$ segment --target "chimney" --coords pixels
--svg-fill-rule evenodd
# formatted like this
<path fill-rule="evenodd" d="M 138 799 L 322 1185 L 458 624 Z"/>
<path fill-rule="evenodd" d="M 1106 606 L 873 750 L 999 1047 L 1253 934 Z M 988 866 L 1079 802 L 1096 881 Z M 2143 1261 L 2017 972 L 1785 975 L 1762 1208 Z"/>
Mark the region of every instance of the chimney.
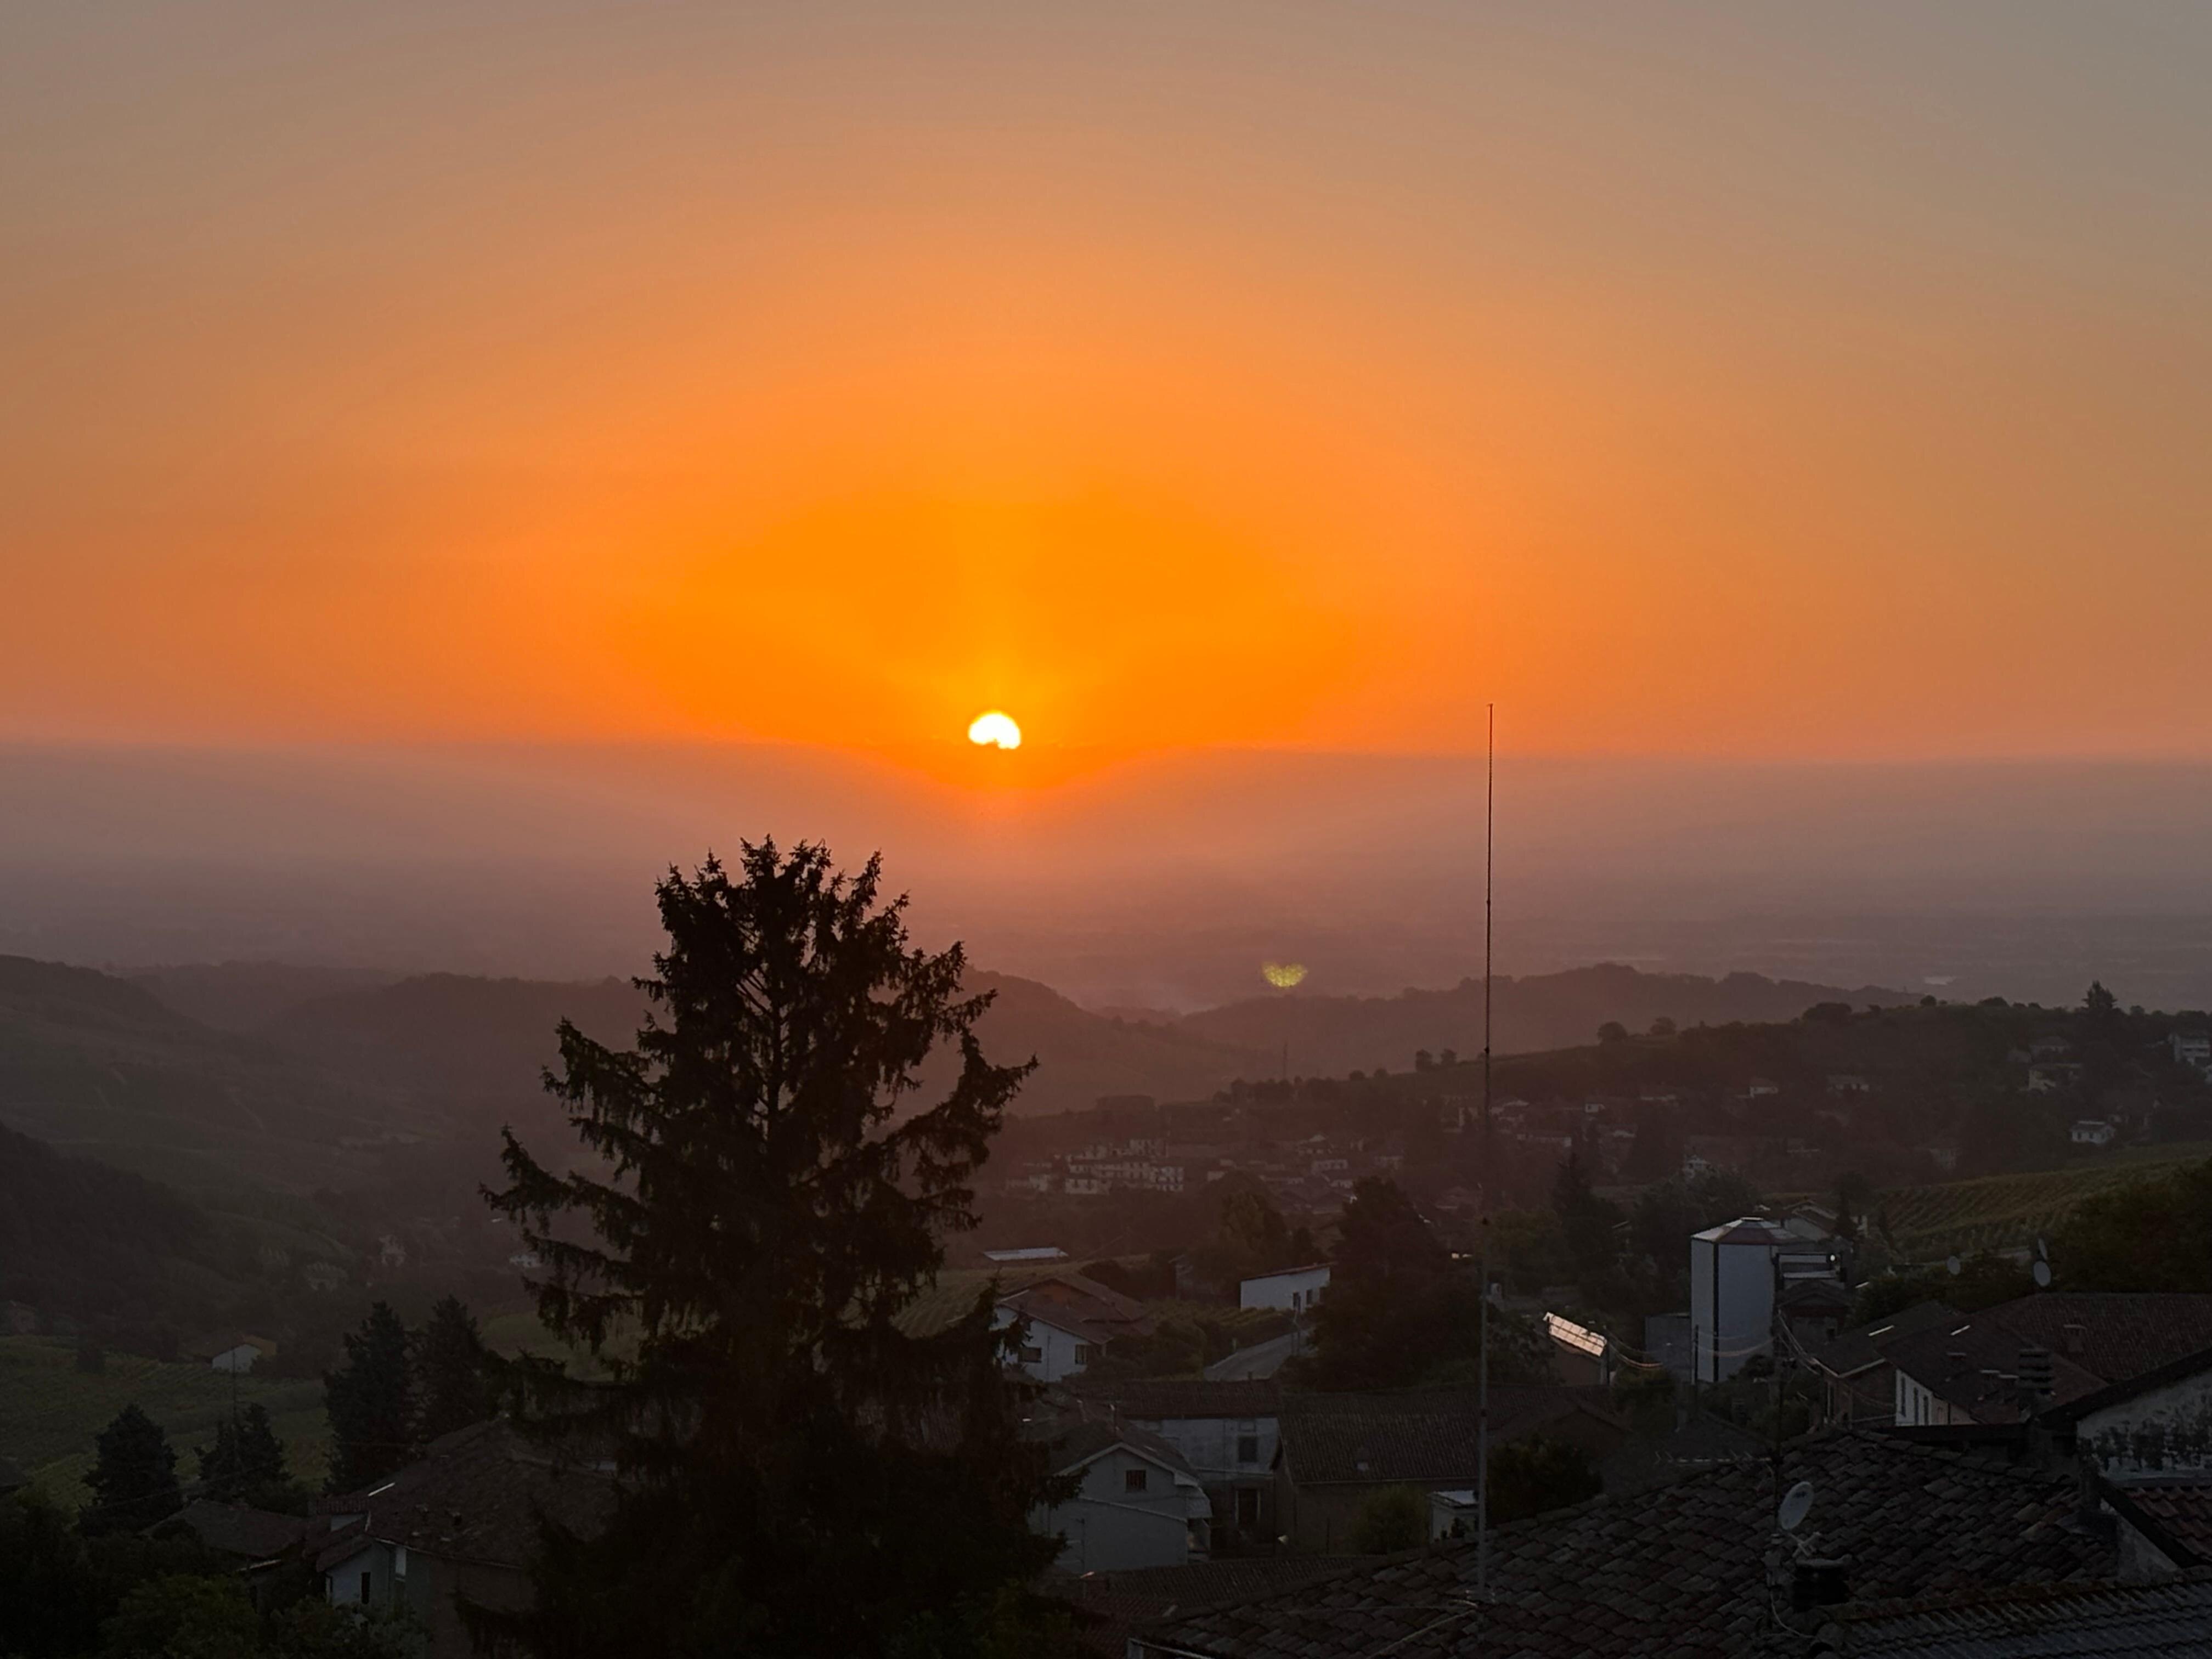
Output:
<path fill-rule="evenodd" d="M 2085 1325 L 2076 1322 L 2066 1324 L 2063 1328 L 2063 1336 L 2065 1351 L 2070 1354 L 2079 1355 L 2086 1350 L 2087 1333 Z"/>
<path fill-rule="evenodd" d="M 2017 1368 L 2020 1388 L 2024 1401 L 2031 1410 L 2039 1409 L 2051 1400 L 2054 1390 L 2052 1357 L 2048 1348 L 2032 1345 L 2022 1346 L 2019 1352 Z"/>

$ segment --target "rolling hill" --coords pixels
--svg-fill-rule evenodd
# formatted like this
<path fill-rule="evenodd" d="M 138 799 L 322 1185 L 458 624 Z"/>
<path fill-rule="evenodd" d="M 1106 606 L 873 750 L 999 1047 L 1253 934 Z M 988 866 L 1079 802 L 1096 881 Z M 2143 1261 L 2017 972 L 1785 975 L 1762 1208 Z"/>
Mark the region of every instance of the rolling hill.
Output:
<path fill-rule="evenodd" d="M 67 1152 L 86 1154 L 187 1189 L 210 1192 L 252 1185 L 294 1194 L 367 1179 L 375 1169 L 374 1143 L 391 1137 L 436 1138 L 444 1127 L 435 1115 L 410 1110 L 385 1092 L 252 1038 L 213 1030 L 162 1004 L 146 988 L 88 969 L 9 956 L 0 959 L 0 1123 Z"/>
<path fill-rule="evenodd" d="M 1851 989 L 1738 972 L 1718 979 L 1687 975 L 1656 975 L 1613 963 L 1548 975 L 1496 979 L 1493 988 L 1497 1053 L 1515 1054 L 1572 1048 L 1591 1042 L 1599 1026 L 1611 1020 L 1638 1032 L 1662 1016 L 1681 1025 L 1792 1021 L 1817 1002 L 1890 1005 L 1917 1001 L 1917 995 L 1869 986 Z M 1278 1055 L 1286 1040 L 1293 1075 L 1340 1076 L 1351 1071 L 1407 1067 L 1417 1050 L 1455 1049 L 1463 1057 L 1480 1053 L 1483 1033 L 1482 982 L 1469 978 L 1446 990 L 1407 989 L 1391 998 L 1297 995 L 1248 1000 L 1186 1016 L 1175 1027 L 1225 1045 Z M 1266 1074 L 1280 1071 L 1279 1057 Z"/>

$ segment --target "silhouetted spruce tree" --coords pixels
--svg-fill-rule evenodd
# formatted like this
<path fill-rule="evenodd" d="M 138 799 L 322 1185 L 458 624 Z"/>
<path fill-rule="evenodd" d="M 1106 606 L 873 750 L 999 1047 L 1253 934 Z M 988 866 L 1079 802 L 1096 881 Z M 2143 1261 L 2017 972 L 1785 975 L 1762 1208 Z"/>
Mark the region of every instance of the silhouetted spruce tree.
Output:
<path fill-rule="evenodd" d="M 559 1074 L 547 1079 L 593 1161 L 556 1174 L 507 1136 L 507 1188 L 487 1196 L 549 1264 L 538 1311 L 551 1331 L 586 1345 L 611 1374 L 600 1384 L 561 1383 L 539 1370 L 526 1425 L 612 1451 L 620 1473 L 611 1522 L 588 1544 L 549 1524 L 535 1571 L 537 1609 L 519 1618 L 471 1609 L 472 1621 L 548 1655 L 927 1656 L 1045 1650 L 1027 1634 L 1048 1617 L 1023 1588 L 1056 1552 L 1026 1525 L 1030 1508 L 1056 1489 L 1040 1449 L 1020 1435 L 1019 1407 L 1034 1391 L 1008 1370 L 986 1291 L 948 1329 L 912 1335 L 895 1322 L 941 1267 L 944 1235 L 974 1225 L 969 1181 L 1028 1067 L 987 1064 L 972 1033 L 988 997 L 962 998 L 963 952 L 909 950 L 898 901 L 878 905 L 878 864 L 844 878 L 818 846 L 746 845 L 734 871 L 711 860 L 690 878 L 673 870 L 657 890 L 668 944 L 642 988 L 652 1005 L 631 1051 L 606 1048 L 563 1022 Z M 940 1043 L 957 1051 L 957 1071 L 934 1104 L 916 1102 L 924 1059 Z"/>
<path fill-rule="evenodd" d="M 374 1304 L 360 1329 L 345 1336 L 346 1364 L 325 1377 L 326 1410 L 333 1439 L 329 1487 L 333 1493 L 355 1491 L 381 1480 L 410 1461 L 415 1447 L 416 1418 L 407 1331 L 392 1308 L 380 1301 Z"/>
<path fill-rule="evenodd" d="M 134 1403 L 126 1407 L 95 1437 L 96 1462 L 85 1480 L 94 1499 L 83 1521 L 87 1531 L 115 1532 L 140 1529 L 174 1513 L 182 1504 L 175 1473 L 176 1457 L 164 1431 Z"/>
<path fill-rule="evenodd" d="M 198 1452 L 198 1475 L 203 1496 L 224 1503 L 250 1503 L 260 1507 L 285 1508 L 293 1494 L 283 1445 L 276 1435 L 265 1407 L 257 1403 L 247 1405 L 235 1419 L 227 1419 L 218 1423 L 214 1446 Z"/>
<path fill-rule="evenodd" d="M 418 1436 L 424 1443 L 494 1415 L 496 1401 L 490 1365 L 476 1319 L 459 1298 L 448 1295 L 434 1305 L 426 1326 L 416 1339 L 416 1395 L 419 1401 Z"/>

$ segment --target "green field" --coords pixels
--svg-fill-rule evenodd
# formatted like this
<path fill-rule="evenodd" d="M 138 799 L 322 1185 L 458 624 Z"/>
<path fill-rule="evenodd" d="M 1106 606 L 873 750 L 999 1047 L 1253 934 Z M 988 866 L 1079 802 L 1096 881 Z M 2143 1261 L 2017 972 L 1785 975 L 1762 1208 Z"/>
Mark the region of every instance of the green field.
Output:
<path fill-rule="evenodd" d="M 125 1407 L 134 1402 L 166 1430 L 179 1457 L 179 1479 L 188 1481 L 198 1474 L 194 1448 L 212 1443 L 216 1425 L 231 1410 L 233 1379 L 203 1364 L 167 1363 L 110 1352 L 101 1375 L 78 1372 L 74 1344 L 50 1338 L 14 1336 L 0 1338 L 0 1455 L 24 1468 L 49 1494 L 68 1507 L 90 1501 L 82 1478 L 93 1464 L 94 1436 Z M 250 1375 L 236 1378 L 237 1402 L 262 1404 L 287 1449 L 293 1476 L 313 1487 L 320 1487 L 327 1464 L 327 1430 L 319 1379 L 259 1379 Z"/>
<path fill-rule="evenodd" d="M 2029 1247 L 2039 1235 L 2048 1236 L 2083 1200 L 2101 1192 L 2157 1176 L 2212 1157 L 2212 1143 L 2178 1143 L 2101 1156 L 2063 1170 L 1987 1177 L 1884 1193 L 1876 1208 L 1892 1248 L 1905 1260 L 1929 1262 L 1948 1255 Z"/>

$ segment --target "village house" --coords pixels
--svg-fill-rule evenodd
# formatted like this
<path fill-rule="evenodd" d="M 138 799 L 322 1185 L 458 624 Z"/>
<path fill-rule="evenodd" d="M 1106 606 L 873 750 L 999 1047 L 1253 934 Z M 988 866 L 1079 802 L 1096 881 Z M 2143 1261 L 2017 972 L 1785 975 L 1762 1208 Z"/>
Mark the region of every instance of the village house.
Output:
<path fill-rule="evenodd" d="M 1055 1566 L 1075 1574 L 1180 1565 L 1208 1559 L 1212 1504 L 1188 1461 L 1163 1437 L 1120 1418 L 1109 1407 L 1078 1401 L 1069 1408 L 1040 1420 L 1031 1432 L 1050 1444 L 1052 1473 L 1077 1485 L 1073 1495 L 1038 1510 L 1031 1517 L 1032 1530 L 1066 1540 Z"/>
<path fill-rule="evenodd" d="M 526 1606 L 532 1593 L 527 1565 L 538 1540 L 541 1514 L 583 1535 L 598 1532 L 613 1511 L 614 1480 L 605 1469 L 559 1464 L 504 1420 L 494 1419 L 455 1431 L 431 1443 L 422 1459 L 369 1491 L 320 1500 L 318 1528 L 308 1534 L 326 1599 L 334 1604 L 409 1609 L 424 1629 L 422 1659 L 469 1659 L 474 1651 L 455 1603 L 457 1595 L 495 1610 Z"/>
<path fill-rule="evenodd" d="M 1318 1305 L 1330 1281 L 1330 1264 L 1316 1263 L 1279 1270 L 1242 1279 L 1239 1285 L 1239 1306 L 1245 1309 L 1273 1309 L 1291 1313 L 1295 1316 L 1310 1311 Z"/>
<path fill-rule="evenodd" d="M 1279 1437 L 1280 1386 L 1270 1380 L 1147 1379 L 1073 1385 L 1073 1393 L 1087 1402 L 1117 1412 L 1121 1421 L 1154 1434 L 1180 1454 L 1199 1479 L 1211 1503 L 1211 1529 L 1215 1552 L 1269 1546 L 1275 1535 L 1273 1466 Z"/>
<path fill-rule="evenodd" d="M 2042 1410 L 2064 1407 L 2178 1364 L 2188 1368 L 2212 1347 L 2212 1293 L 2099 1293 L 2050 1291 L 2026 1297 L 1961 1317 L 1956 1324 L 1938 1323 L 1887 1343 L 1883 1352 L 1894 1370 L 1894 1421 L 1899 1427 L 1959 1427 L 2021 1423 Z M 2212 1375 L 2212 1358 L 2202 1368 Z"/>
<path fill-rule="evenodd" d="M 203 1340 L 185 1350 L 186 1358 L 205 1364 L 216 1371 L 240 1374 L 251 1373 L 257 1362 L 275 1357 L 278 1345 L 265 1338 L 247 1334 L 223 1334 Z"/>
<path fill-rule="evenodd" d="M 1894 1370 L 1885 1356 L 1889 1343 L 1939 1326 L 1955 1326 L 1963 1317 L 1956 1310 L 1939 1302 L 1924 1302 L 1891 1316 L 1841 1333 L 1814 1351 L 1811 1368 L 1822 1386 L 1822 1415 L 1826 1421 L 1867 1426 L 1887 1425 L 1895 1418 L 1897 1395 Z"/>
<path fill-rule="evenodd" d="M 1152 1334 L 1153 1322 L 1137 1301 L 1072 1270 L 1038 1279 L 1001 1297 L 994 1307 L 994 1328 L 1002 1328 L 1024 1319 L 1028 1324 L 1017 1361 L 1018 1367 L 1034 1380 L 1050 1384 L 1079 1375 L 1115 1337 Z"/>

